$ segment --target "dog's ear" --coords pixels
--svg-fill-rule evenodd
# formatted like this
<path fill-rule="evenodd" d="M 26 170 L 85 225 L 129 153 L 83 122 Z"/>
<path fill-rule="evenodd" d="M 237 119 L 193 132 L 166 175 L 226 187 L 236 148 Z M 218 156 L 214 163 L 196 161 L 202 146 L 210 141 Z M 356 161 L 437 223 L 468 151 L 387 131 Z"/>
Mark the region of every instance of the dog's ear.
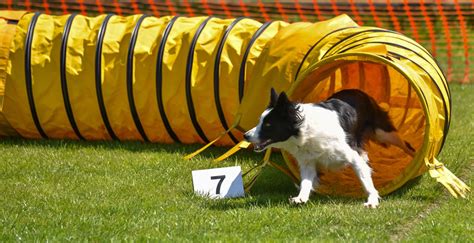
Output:
<path fill-rule="evenodd" d="M 279 95 L 277 103 L 274 109 L 283 117 L 290 120 L 296 127 L 300 126 L 302 123 L 303 119 L 299 109 L 296 103 L 291 102 L 285 92 L 283 92 Z"/>
<path fill-rule="evenodd" d="M 276 107 L 283 108 L 284 108 L 288 107 L 289 103 L 290 105 L 291 103 L 288 98 L 285 92 L 281 92 L 276 103 Z"/>
<path fill-rule="evenodd" d="M 268 107 L 270 108 L 275 107 L 276 104 L 278 99 L 278 96 L 276 92 L 272 86 L 270 94 L 270 103 Z"/>

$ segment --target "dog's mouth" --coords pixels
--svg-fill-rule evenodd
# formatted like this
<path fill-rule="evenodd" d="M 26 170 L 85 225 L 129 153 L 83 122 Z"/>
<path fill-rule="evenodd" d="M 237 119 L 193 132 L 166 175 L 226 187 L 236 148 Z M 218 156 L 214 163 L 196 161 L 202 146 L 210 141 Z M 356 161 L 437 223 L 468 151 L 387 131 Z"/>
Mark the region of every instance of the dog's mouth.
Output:
<path fill-rule="evenodd" d="M 268 145 L 272 143 L 272 140 L 270 139 L 268 139 L 258 143 L 253 143 L 255 153 L 256 152 L 261 152 L 265 150 Z"/>

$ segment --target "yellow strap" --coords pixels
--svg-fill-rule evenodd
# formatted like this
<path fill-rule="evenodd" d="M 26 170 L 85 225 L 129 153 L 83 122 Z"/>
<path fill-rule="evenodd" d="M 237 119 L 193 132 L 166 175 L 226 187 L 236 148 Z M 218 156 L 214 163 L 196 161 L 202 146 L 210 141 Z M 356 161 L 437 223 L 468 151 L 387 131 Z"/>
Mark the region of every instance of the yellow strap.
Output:
<path fill-rule="evenodd" d="M 194 157 L 205 150 L 212 145 L 217 141 L 234 129 L 238 126 L 240 120 L 240 116 L 237 116 L 235 121 L 229 129 L 224 132 L 215 139 L 193 153 L 189 154 L 184 157 L 185 160 L 188 160 Z M 236 146 L 243 142 L 243 141 L 236 145 Z M 248 145 L 244 148 L 246 148 L 250 145 Z M 222 160 L 225 159 L 224 157 Z M 234 154 L 236 152 L 235 150 Z"/>
<path fill-rule="evenodd" d="M 278 170 L 279 170 L 285 174 L 293 180 L 293 182 L 297 183 L 299 182 L 297 178 L 292 174 L 290 170 L 271 161 L 269 161 L 269 163 L 270 165 Z"/>
<path fill-rule="evenodd" d="M 243 174 L 244 177 L 250 172 L 254 170 L 255 169 L 266 166 L 266 164 L 270 162 L 269 159 L 272 151 L 270 150 L 272 149 L 267 149 L 265 154 L 264 157 L 264 158 L 260 164 L 253 167 Z"/>
<path fill-rule="evenodd" d="M 214 160 L 214 162 L 219 162 L 227 158 L 232 155 L 238 151 L 243 148 L 248 148 L 250 145 L 250 143 L 246 141 L 242 140 L 244 141 L 241 141 L 225 153 L 219 157 Z"/>
<path fill-rule="evenodd" d="M 246 193 L 248 193 L 255 183 L 258 176 L 260 175 L 261 171 L 261 170 L 254 176 L 253 176 L 251 180 L 244 185 L 244 189 Z"/>
<path fill-rule="evenodd" d="M 440 183 L 446 187 L 451 194 L 456 198 L 460 197 L 465 198 L 467 193 L 470 191 L 470 187 L 468 186 L 458 178 L 450 171 L 445 167 L 443 163 L 439 162 L 436 158 L 431 162 L 425 161 L 429 169 L 429 173 L 431 177 L 436 179 Z"/>
<path fill-rule="evenodd" d="M 273 163 L 268 159 L 270 159 L 272 151 L 271 149 L 267 149 L 265 153 L 263 161 L 258 165 L 252 168 L 242 175 L 245 177 L 250 172 L 254 170 L 254 169 L 258 169 L 257 173 L 251 177 L 250 181 L 245 184 L 244 189 L 247 192 L 252 188 L 256 181 L 256 180 L 263 170 L 263 168 L 269 163 Z"/>
<path fill-rule="evenodd" d="M 264 163 L 264 165 L 269 162 L 269 161 L 271 154 L 272 150 L 270 149 L 266 149 L 266 150 L 263 161 Z"/>
<path fill-rule="evenodd" d="M 220 135 L 215 139 L 207 144 L 201 148 L 192 153 L 185 156 L 184 159 L 187 160 L 188 160 L 194 157 L 200 153 L 202 152 L 213 144 L 220 139 L 225 135 L 227 134 L 229 130 Z"/>

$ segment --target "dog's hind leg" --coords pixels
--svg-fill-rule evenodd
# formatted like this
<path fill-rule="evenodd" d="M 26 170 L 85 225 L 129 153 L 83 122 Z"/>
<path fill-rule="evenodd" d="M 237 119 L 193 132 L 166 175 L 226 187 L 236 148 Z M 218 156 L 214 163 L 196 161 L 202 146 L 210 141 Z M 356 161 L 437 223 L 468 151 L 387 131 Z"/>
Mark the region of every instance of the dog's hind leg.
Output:
<path fill-rule="evenodd" d="M 299 195 L 297 197 L 293 197 L 289 199 L 290 203 L 294 204 L 298 204 L 305 203 L 309 200 L 309 197 L 312 190 L 315 185 L 314 186 L 315 181 L 317 184 L 317 174 L 315 166 L 315 164 L 310 162 L 299 162 L 300 172 L 301 178 Z"/>
<path fill-rule="evenodd" d="M 406 153 L 410 155 L 412 157 L 414 157 L 415 153 L 415 151 L 413 147 L 407 142 L 402 140 L 399 135 L 396 131 L 387 132 L 377 128 L 374 135 L 375 140 L 383 144 L 389 144 L 394 145 L 400 148 Z"/>
<path fill-rule="evenodd" d="M 355 150 L 350 154 L 352 155 L 350 159 L 351 165 L 362 184 L 365 191 L 368 195 L 368 199 L 364 206 L 371 208 L 376 208 L 379 204 L 379 195 L 373 183 L 371 175 L 371 169 L 368 164 L 364 157 L 360 155 Z"/>

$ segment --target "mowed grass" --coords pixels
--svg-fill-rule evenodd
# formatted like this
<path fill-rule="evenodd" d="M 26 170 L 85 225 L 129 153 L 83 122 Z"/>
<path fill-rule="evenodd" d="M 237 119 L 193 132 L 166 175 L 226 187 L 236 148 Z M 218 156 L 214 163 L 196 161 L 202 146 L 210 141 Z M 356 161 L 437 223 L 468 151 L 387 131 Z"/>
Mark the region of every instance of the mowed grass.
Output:
<path fill-rule="evenodd" d="M 363 208 L 364 199 L 357 199 L 312 195 L 310 203 L 299 207 L 289 206 L 288 197 L 297 193 L 289 179 L 281 173 L 270 167 L 266 168 L 250 193 L 240 199 L 212 200 L 193 195 L 191 171 L 197 169 L 238 165 L 248 168 L 261 159 L 262 155 L 244 151 L 220 164 L 214 164 L 210 160 L 224 152 L 226 148 L 212 148 L 191 161 L 184 161 L 182 157 L 200 146 L 144 144 L 137 142 L 123 142 L 28 141 L 17 139 L 0 140 L 0 241 L 33 240 L 43 241 L 48 240 L 137 240 L 154 239 L 166 241 L 263 241 L 274 240 L 291 241 L 296 240 L 405 241 L 447 241 L 474 242 L 473 205 L 470 199 L 456 200 L 449 195 L 445 189 L 426 174 L 416 181 L 394 193 L 384 197 L 380 208 L 375 210 Z M 439 159 L 468 184 L 472 186 L 474 158 L 474 85 L 452 85 L 453 101 L 453 121 L 447 141 Z"/>

